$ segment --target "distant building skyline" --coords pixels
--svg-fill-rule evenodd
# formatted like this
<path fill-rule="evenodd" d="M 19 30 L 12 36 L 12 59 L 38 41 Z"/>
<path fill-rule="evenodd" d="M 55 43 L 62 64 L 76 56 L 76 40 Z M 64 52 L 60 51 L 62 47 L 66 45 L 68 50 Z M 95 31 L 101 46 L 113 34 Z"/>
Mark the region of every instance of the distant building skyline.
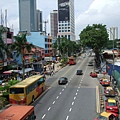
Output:
<path fill-rule="evenodd" d="M 42 32 L 43 31 L 42 20 L 42 11 L 36 9 L 36 0 L 19 0 L 19 31 L 23 31 L 32 32 L 38 31 Z"/>
<path fill-rule="evenodd" d="M 110 37 L 109 39 L 111 40 L 118 39 L 118 27 L 110 27 L 110 35 L 109 33 Z"/>
<path fill-rule="evenodd" d="M 58 10 L 53 10 L 50 14 L 50 19 L 51 27 L 50 25 L 51 31 L 51 35 L 53 39 L 56 39 L 57 38 L 58 30 Z"/>

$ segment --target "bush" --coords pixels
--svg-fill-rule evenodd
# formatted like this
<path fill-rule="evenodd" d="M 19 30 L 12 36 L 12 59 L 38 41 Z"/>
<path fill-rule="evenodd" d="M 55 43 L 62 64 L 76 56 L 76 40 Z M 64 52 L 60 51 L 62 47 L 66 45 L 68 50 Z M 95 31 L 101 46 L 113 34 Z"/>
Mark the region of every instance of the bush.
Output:
<path fill-rule="evenodd" d="M 0 108 L 1 110 L 4 106 L 5 108 L 5 105 L 9 104 L 9 103 L 5 97 L 1 96 L 0 97 Z"/>

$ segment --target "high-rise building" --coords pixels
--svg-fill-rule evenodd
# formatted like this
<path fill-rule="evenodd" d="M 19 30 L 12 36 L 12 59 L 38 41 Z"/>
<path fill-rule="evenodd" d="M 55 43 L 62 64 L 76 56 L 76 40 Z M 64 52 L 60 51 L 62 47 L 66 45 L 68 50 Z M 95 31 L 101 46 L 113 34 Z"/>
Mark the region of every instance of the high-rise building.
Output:
<path fill-rule="evenodd" d="M 19 30 L 22 31 L 28 31 L 28 32 L 32 31 L 36 31 L 37 30 L 36 17 L 36 0 L 19 0 Z"/>
<path fill-rule="evenodd" d="M 37 27 L 37 31 L 38 31 L 42 32 L 43 30 L 43 28 L 42 23 L 43 25 L 42 18 L 42 11 L 38 10 L 37 10 L 37 23 L 36 21 Z"/>
<path fill-rule="evenodd" d="M 110 27 L 110 40 L 113 40 L 118 39 L 118 27 Z"/>
<path fill-rule="evenodd" d="M 51 35 L 52 39 L 56 39 L 57 38 L 58 30 L 58 10 L 54 10 L 50 13 L 50 17 L 51 27 Z"/>
<path fill-rule="evenodd" d="M 75 39 L 75 27 L 74 12 L 74 0 L 58 0 L 58 38 L 61 37 L 66 37 L 66 38 L 71 40 L 74 41 Z"/>

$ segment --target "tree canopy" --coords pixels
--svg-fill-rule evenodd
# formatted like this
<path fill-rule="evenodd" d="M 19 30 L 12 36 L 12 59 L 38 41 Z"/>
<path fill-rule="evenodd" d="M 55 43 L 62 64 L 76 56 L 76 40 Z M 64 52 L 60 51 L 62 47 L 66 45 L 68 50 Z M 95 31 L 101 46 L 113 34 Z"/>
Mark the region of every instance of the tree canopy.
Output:
<path fill-rule="evenodd" d="M 79 35 L 80 39 L 80 42 L 83 47 L 88 46 L 86 47 L 91 47 L 93 50 L 98 49 L 96 50 L 100 50 L 104 48 L 105 48 L 109 40 L 108 36 L 109 36 L 107 32 L 106 25 L 98 24 L 93 24 L 92 26 L 88 25 L 85 29 L 83 29 Z"/>
<path fill-rule="evenodd" d="M 64 37 L 60 38 L 58 38 L 55 42 L 54 44 L 53 42 L 53 48 L 59 50 L 59 54 L 63 56 L 70 56 L 78 52 L 80 48 L 80 44 L 79 44 L 74 41 L 72 41 Z"/>

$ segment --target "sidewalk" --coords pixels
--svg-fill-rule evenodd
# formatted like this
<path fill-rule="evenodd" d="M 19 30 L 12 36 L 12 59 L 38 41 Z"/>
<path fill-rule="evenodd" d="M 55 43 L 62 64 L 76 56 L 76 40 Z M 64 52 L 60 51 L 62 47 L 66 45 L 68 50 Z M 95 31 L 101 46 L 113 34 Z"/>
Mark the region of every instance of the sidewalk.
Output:
<path fill-rule="evenodd" d="M 56 62 L 55 64 L 54 62 L 54 70 L 52 65 L 46 65 L 46 75 L 49 75 L 52 70 L 54 73 L 58 72 L 61 68 L 60 64 L 62 64 L 60 62 Z"/>

